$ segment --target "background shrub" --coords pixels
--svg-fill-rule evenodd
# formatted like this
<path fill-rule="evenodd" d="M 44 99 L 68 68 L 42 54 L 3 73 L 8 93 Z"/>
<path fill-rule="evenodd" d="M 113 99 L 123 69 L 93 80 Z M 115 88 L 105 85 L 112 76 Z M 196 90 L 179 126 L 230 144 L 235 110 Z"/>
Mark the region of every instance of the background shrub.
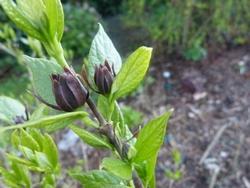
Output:
<path fill-rule="evenodd" d="M 250 28 L 250 13 L 247 8 L 250 4 L 250 0 L 229 0 L 225 1 L 219 0 L 211 0 L 207 1 L 197 0 L 139 0 L 137 1 L 129 0 L 123 2 L 124 21 L 128 27 L 141 27 L 147 30 L 150 35 L 151 41 L 159 43 L 166 44 L 169 53 L 176 51 L 182 54 L 188 59 L 197 60 L 206 55 L 206 49 L 208 45 L 216 45 L 218 44 L 233 45 L 243 44 L 247 42 L 250 37 L 248 32 Z"/>
<path fill-rule="evenodd" d="M 97 12 L 86 4 L 84 5 L 78 5 L 66 4 L 65 6 L 64 4 L 65 20 L 65 32 L 62 40 L 64 48 L 73 52 L 75 58 L 79 57 L 83 57 L 87 55 L 89 50 L 89 47 L 91 43 L 91 41 L 98 27 L 97 23 L 100 22 L 100 18 Z"/>

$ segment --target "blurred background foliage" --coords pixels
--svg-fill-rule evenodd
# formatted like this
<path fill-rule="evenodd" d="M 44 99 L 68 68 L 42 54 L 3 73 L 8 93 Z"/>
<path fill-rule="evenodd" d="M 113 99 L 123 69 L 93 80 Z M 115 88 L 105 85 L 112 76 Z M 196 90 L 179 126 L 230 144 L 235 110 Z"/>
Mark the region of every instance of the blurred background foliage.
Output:
<path fill-rule="evenodd" d="M 128 0 L 123 2 L 123 20 L 128 27 L 142 27 L 148 32 L 152 42 L 160 44 L 166 48 L 168 53 L 176 52 L 182 55 L 187 59 L 194 60 L 199 60 L 205 56 L 208 48 L 212 46 L 221 45 L 225 46 L 240 45 L 249 42 L 250 15 L 250 11 L 247 10 L 250 5 L 250 0 L 209 0 L 205 1 L 201 0 L 136 0 L 138 1 Z"/>
<path fill-rule="evenodd" d="M 97 22 L 102 22 L 118 47 L 125 46 L 125 55 L 130 51 L 132 47 L 144 44 L 153 46 L 156 54 L 164 54 L 165 57 L 175 54 L 187 60 L 195 61 L 199 61 L 211 54 L 210 49 L 218 49 L 232 47 L 249 43 L 250 36 L 250 13 L 249 9 L 250 5 L 250 0 L 209 0 L 205 1 L 199 0 L 61 0 L 64 4 L 65 18 L 65 32 L 63 38 L 63 46 L 65 47 L 68 60 L 73 62 L 74 65 L 81 67 L 83 58 L 87 56 L 92 39 L 97 29 Z M 28 86 L 28 77 L 27 72 L 22 64 L 20 57 L 23 53 L 39 57 L 46 56 L 39 42 L 29 38 L 19 31 L 14 26 L 0 8 L 0 94 L 15 95 L 19 96 Z M 20 87 L 16 87 L 17 83 Z"/>

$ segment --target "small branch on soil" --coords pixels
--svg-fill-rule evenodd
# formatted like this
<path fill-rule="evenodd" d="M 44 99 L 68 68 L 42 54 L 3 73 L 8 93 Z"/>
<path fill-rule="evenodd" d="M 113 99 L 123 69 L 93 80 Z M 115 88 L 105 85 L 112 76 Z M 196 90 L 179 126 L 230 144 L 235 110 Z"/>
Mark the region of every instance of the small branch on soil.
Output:
<path fill-rule="evenodd" d="M 215 170 L 214 171 L 214 172 L 212 176 L 211 181 L 209 185 L 209 188 L 214 188 L 215 184 L 216 184 L 217 178 L 219 174 L 220 170 L 220 168 L 219 168 Z"/>
<path fill-rule="evenodd" d="M 243 182 L 246 188 L 250 188 L 250 183 L 248 179 L 244 176 L 242 179 L 243 179 Z"/>
<path fill-rule="evenodd" d="M 239 158 L 242 146 L 244 142 L 245 136 L 242 131 L 241 133 L 240 131 L 239 140 L 239 144 L 238 144 L 236 152 L 233 163 L 233 168 L 235 172 L 237 172 L 239 164 Z"/>
<path fill-rule="evenodd" d="M 215 146 L 225 130 L 230 126 L 233 124 L 227 124 L 223 126 L 222 126 L 215 136 L 211 143 L 210 144 L 207 148 L 200 160 L 199 163 L 201 165 L 210 153 Z"/>

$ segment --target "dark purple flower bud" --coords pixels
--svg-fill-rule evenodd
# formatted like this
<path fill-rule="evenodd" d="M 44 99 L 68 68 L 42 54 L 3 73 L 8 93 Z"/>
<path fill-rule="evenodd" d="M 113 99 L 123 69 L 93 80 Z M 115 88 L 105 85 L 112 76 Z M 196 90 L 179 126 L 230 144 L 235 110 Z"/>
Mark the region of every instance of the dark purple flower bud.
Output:
<path fill-rule="evenodd" d="M 52 84 L 53 91 L 57 105 L 58 106 L 52 106 L 57 109 L 69 112 L 72 111 L 81 106 L 85 103 L 89 95 L 87 90 L 77 78 L 69 69 L 65 68 L 63 73 L 61 74 L 54 74 L 51 76 Z"/>
<path fill-rule="evenodd" d="M 115 75 L 113 70 L 111 68 L 107 61 L 105 61 L 104 65 L 100 65 L 99 67 L 96 67 L 94 76 L 94 80 L 99 92 L 102 94 L 109 94 L 111 90 L 112 85 L 114 78 Z"/>

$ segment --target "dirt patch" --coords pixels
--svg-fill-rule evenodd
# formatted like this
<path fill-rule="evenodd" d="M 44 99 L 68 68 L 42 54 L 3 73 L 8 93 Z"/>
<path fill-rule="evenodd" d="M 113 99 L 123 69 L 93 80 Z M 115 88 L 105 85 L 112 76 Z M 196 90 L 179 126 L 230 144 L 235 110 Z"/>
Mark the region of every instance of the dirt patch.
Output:
<path fill-rule="evenodd" d="M 140 95 L 129 103 L 142 110 L 150 116 L 160 114 L 166 110 L 169 105 L 175 109 L 174 115 L 170 121 L 169 126 L 168 133 L 172 140 L 182 152 L 183 158 L 183 168 L 184 177 L 178 182 L 173 183 L 164 176 L 164 171 L 171 166 L 170 152 L 171 146 L 167 143 L 163 146 L 159 157 L 157 173 L 157 181 L 158 187 L 169 187 L 167 185 L 178 188 L 190 187 L 203 188 L 211 186 L 216 187 L 245 187 L 250 180 L 250 152 L 249 148 L 250 136 L 250 80 L 248 76 L 249 73 L 247 67 L 250 63 L 248 49 L 241 48 L 223 53 L 220 57 L 200 63 L 181 62 L 179 61 L 154 63 L 151 73 L 155 78 L 156 82 L 147 88 L 145 93 Z M 246 70 L 242 72 L 241 65 L 244 60 Z M 207 156 L 205 153 L 209 146 L 211 149 L 207 151 Z M 167 71 L 169 77 L 165 77 Z"/>

